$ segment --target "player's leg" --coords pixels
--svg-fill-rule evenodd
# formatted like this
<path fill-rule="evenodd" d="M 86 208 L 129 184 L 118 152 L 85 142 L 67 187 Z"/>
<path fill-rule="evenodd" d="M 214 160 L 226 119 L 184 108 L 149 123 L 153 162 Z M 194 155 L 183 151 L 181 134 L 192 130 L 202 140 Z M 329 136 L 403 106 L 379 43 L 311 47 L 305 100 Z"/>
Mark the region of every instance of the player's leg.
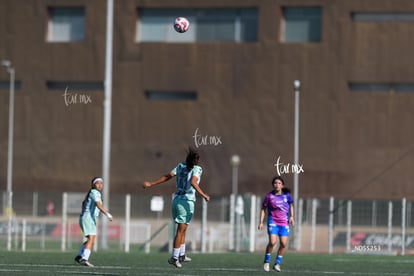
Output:
<path fill-rule="evenodd" d="M 180 200 L 176 198 L 175 197 L 172 203 L 172 215 L 174 220 L 177 225 L 177 227 L 173 245 L 172 255 L 170 259 L 169 258 L 168 263 L 173 265 L 178 268 L 182 267 L 178 259 L 179 258 L 180 246 L 183 239 L 182 233 L 185 232 L 187 225 L 185 225 L 185 221 L 183 219 L 183 214 L 185 217 L 185 213 L 183 213 L 183 208 L 180 207 Z"/>
<path fill-rule="evenodd" d="M 275 260 L 274 269 L 275 270 L 279 272 L 281 269 L 280 267 L 286 247 L 288 238 L 287 236 L 280 236 L 279 239 L 279 247 L 277 252 L 277 256 Z"/>
<path fill-rule="evenodd" d="M 168 263 L 173 265 L 178 268 L 182 267 L 181 266 L 181 262 L 180 264 L 179 259 L 180 248 L 183 238 L 185 232 L 187 227 L 187 225 L 183 223 L 178 223 L 177 226 L 176 234 L 174 240 L 172 255 L 170 259 L 169 258 Z"/>
<path fill-rule="evenodd" d="M 186 231 L 188 227 L 188 224 L 184 224 L 186 225 L 185 227 L 181 227 L 181 232 L 180 234 L 181 238 L 179 242 L 179 253 L 178 258 L 180 262 L 182 262 L 184 261 L 185 249 L 185 241 Z M 178 229 L 177 230 L 178 232 Z"/>
<path fill-rule="evenodd" d="M 288 236 L 281 236 L 280 239 L 280 244 L 278 250 L 278 255 L 283 256 L 283 255 L 285 251 L 287 246 Z"/>
<path fill-rule="evenodd" d="M 89 235 L 88 237 L 87 235 L 87 240 L 85 244 L 84 250 L 83 259 L 88 260 L 89 260 L 90 255 L 91 253 L 92 247 L 95 241 L 96 235 Z"/>
<path fill-rule="evenodd" d="M 83 255 L 86 242 L 86 241 L 82 243 L 77 255 L 75 258 L 75 261 L 79 263 L 80 263 L 81 258 L 82 260 L 82 255 Z"/>
<path fill-rule="evenodd" d="M 75 261 L 79 263 L 82 258 L 83 253 L 84 251 L 84 247 L 86 242 L 83 242 L 81 245 L 77 255 L 75 258 Z M 84 230 L 82 217 L 80 217 L 79 220 L 79 225 L 82 232 L 83 234 L 84 232 Z"/>
<path fill-rule="evenodd" d="M 91 218 L 86 217 L 82 219 L 82 229 L 84 234 L 87 239 L 83 247 L 83 252 L 79 261 L 80 264 L 87 266 L 94 266 L 89 262 L 89 258 L 91 254 L 91 250 L 93 245 L 95 241 L 97 231 L 96 226 L 96 221 L 95 221 Z"/>
<path fill-rule="evenodd" d="M 177 225 L 176 236 L 175 234 L 174 244 L 174 248 L 176 248 L 178 249 L 177 258 L 181 246 L 185 240 L 185 235 L 188 225 L 184 223 L 180 223 Z"/>
<path fill-rule="evenodd" d="M 191 220 L 194 212 L 194 202 L 192 201 L 186 201 L 181 205 L 184 207 L 186 215 L 184 219 L 185 223 L 187 226 L 184 231 L 183 233 L 180 247 L 179 258 L 180 263 L 185 262 L 190 262 L 192 258 L 187 257 L 186 254 L 186 231 Z"/>
<path fill-rule="evenodd" d="M 266 247 L 264 259 L 264 265 L 263 267 L 265 271 L 269 271 L 269 265 L 271 257 L 271 253 L 273 252 L 273 249 L 276 244 L 277 240 L 277 236 L 276 235 L 272 230 L 268 230 L 269 233 L 268 238 L 268 243 Z M 272 229 L 271 227 L 270 229 Z"/>
<path fill-rule="evenodd" d="M 287 247 L 288 238 L 289 232 L 289 226 L 279 226 L 279 247 L 277 252 L 277 256 L 275 260 L 274 269 L 279 272 L 281 270 L 280 266 L 283 258 L 284 253 Z"/>

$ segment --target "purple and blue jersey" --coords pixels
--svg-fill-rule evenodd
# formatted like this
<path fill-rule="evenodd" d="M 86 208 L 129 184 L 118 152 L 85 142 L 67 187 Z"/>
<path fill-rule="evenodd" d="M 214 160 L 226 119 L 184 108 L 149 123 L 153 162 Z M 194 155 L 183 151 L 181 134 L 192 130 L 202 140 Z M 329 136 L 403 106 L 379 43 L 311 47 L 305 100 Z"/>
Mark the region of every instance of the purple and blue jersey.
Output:
<path fill-rule="evenodd" d="M 267 209 L 268 213 L 268 225 L 272 225 L 287 226 L 289 225 L 289 212 L 290 206 L 293 202 L 290 193 L 283 193 L 280 195 L 275 195 L 273 191 L 268 193 L 267 193 L 263 201 L 262 206 Z"/>

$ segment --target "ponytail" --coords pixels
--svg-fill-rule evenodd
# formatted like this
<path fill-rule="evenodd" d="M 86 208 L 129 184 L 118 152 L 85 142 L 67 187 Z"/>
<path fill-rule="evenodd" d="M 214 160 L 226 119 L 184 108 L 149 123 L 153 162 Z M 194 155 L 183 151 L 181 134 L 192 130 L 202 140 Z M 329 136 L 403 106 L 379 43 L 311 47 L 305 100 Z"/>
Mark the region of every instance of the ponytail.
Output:
<path fill-rule="evenodd" d="M 191 147 L 190 148 L 189 146 L 187 155 L 186 160 L 187 171 L 193 169 L 194 166 L 198 164 L 199 156 L 198 152 Z"/>
<path fill-rule="evenodd" d="M 289 188 L 285 187 L 282 188 L 282 193 L 285 194 L 287 194 L 291 192 L 291 190 Z"/>

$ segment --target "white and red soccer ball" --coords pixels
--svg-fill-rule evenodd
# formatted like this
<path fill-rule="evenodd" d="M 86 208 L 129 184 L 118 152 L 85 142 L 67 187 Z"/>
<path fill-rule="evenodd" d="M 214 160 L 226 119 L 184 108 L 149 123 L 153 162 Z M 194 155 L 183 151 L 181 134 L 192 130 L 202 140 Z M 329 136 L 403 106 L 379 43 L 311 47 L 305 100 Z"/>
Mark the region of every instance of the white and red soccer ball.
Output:
<path fill-rule="evenodd" d="M 187 18 L 183 17 L 177 17 L 175 20 L 174 24 L 174 28 L 177 32 L 182 33 L 186 32 L 188 29 L 190 24 Z"/>

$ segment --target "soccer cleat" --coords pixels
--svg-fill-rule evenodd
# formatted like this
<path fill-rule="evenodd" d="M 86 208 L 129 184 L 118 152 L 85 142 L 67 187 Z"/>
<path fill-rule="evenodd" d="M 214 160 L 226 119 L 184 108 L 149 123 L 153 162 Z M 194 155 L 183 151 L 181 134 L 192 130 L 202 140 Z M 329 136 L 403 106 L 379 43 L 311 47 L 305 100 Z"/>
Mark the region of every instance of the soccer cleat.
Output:
<path fill-rule="evenodd" d="M 179 261 L 180 263 L 185 262 L 191 262 L 192 259 L 188 257 L 185 255 L 181 256 L 179 256 Z"/>
<path fill-rule="evenodd" d="M 81 259 L 79 262 L 80 264 L 86 266 L 90 267 L 94 267 L 95 266 L 88 261 L 89 260 Z"/>
<path fill-rule="evenodd" d="M 269 267 L 269 263 L 264 263 L 263 267 L 264 271 L 268 272 L 270 270 Z"/>
<path fill-rule="evenodd" d="M 180 261 L 174 258 L 172 256 L 169 260 L 168 258 L 168 263 L 175 266 L 177 268 L 181 268 L 182 266 L 180 262 L 178 262 Z"/>
<path fill-rule="evenodd" d="M 274 270 L 278 272 L 280 272 L 281 271 L 280 264 L 275 264 L 273 267 Z"/>
<path fill-rule="evenodd" d="M 80 263 L 80 261 L 82 258 L 82 257 L 78 255 L 79 256 L 76 256 L 74 260 L 78 263 Z"/>

